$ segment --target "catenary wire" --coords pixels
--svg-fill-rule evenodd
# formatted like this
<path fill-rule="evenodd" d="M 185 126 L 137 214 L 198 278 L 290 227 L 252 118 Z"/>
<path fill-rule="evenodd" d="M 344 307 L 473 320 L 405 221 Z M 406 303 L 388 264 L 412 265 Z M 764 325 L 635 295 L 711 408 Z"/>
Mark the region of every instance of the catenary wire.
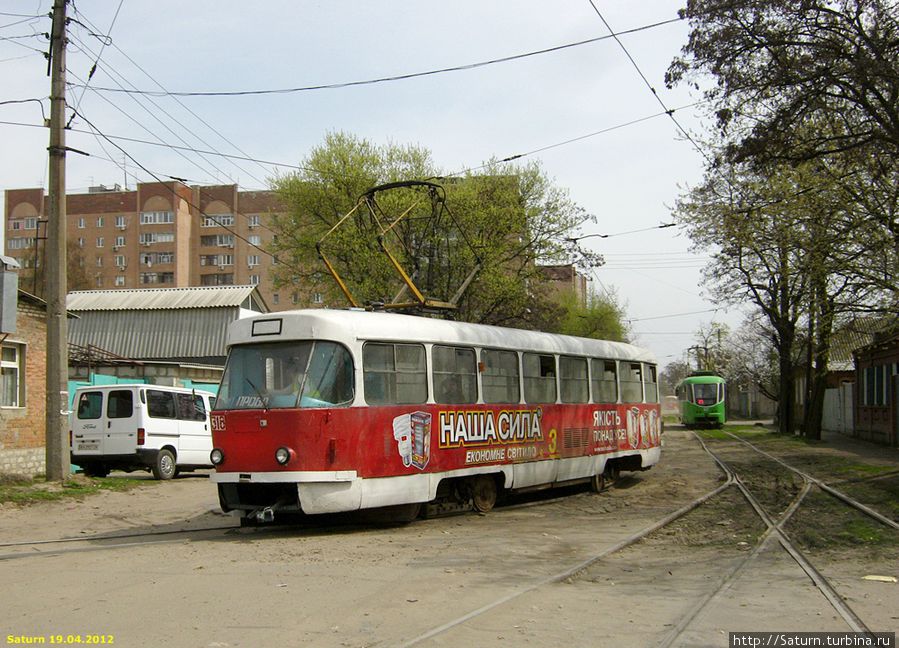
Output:
<path fill-rule="evenodd" d="M 163 139 L 154 133 L 147 127 L 137 120 L 138 119 L 123 108 L 119 106 L 101 93 L 97 92 L 94 88 L 90 88 L 93 93 L 127 117 L 133 122 L 142 128 L 149 134 L 160 142 L 165 143 Z M 155 113 L 142 103 L 138 97 L 132 96 L 131 99 L 151 117 L 176 138 L 184 144 L 189 145 L 187 141 L 177 133 Z M 204 172 L 210 175 L 210 177 L 216 177 L 215 173 L 210 172 L 209 167 L 205 169 L 182 153 L 179 153 L 180 156 Z M 213 169 L 226 177 L 230 176 L 222 169 L 202 155 L 198 156 Z M 177 123 L 181 124 L 162 108 L 157 106 L 165 115 L 171 118 Z M 77 43 L 84 45 L 79 39 L 72 37 Z M 119 83 L 114 77 L 113 82 Z M 77 78 L 79 77 L 73 73 L 71 74 Z M 194 149 L 190 148 L 188 150 L 194 151 Z"/>
<path fill-rule="evenodd" d="M 185 201 L 190 206 L 194 208 L 200 216 L 211 219 L 224 229 L 254 248 L 274 259 L 278 264 L 282 264 L 299 273 L 304 274 L 301 270 L 288 263 L 273 253 L 252 242 L 232 228 L 218 221 L 215 215 L 206 214 L 199 206 L 189 201 Z M 118 149 L 135 164 L 151 176 L 158 182 L 165 183 L 162 176 L 151 171 L 144 166 L 123 148 L 108 138 L 88 119 L 82 113 L 77 112 L 78 116 L 101 136 Z M 182 181 L 183 179 L 170 176 L 165 176 L 174 180 Z"/>
<path fill-rule="evenodd" d="M 88 87 L 96 71 L 104 50 L 110 41 L 110 35 L 121 10 L 124 0 L 119 0 L 119 3 L 104 39 L 101 39 L 101 45 L 99 53 L 96 56 L 87 78 L 86 85 L 81 89 L 81 93 L 75 105 L 75 110 L 79 109 Z M 67 125 L 71 124 L 71 117 L 70 119 Z M 74 112 L 72 117 L 74 119 Z"/>
<path fill-rule="evenodd" d="M 271 173 L 271 170 L 264 167 L 260 161 L 256 160 L 218 130 L 210 124 L 177 97 L 172 97 L 176 102 L 196 119 L 241 154 L 244 157 L 230 156 L 234 159 L 243 159 L 256 163 L 265 173 Z M 162 90 L 167 91 L 165 87 L 143 67 L 126 53 L 123 49 L 113 42 L 112 46 L 135 67 Z M 180 125 L 190 132 L 205 146 L 217 151 L 216 148 L 182 124 Z M 233 165 L 260 183 L 264 184 L 251 173 L 239 165 Z M 76 9 L 76 14 L 88 24 L 93 26 L 90 20 Z M 220 152 L 216 154 L 228 157 Z"/>
<path fill-rule="evenodd" d="M 127 90 L 105 87 L 96 89 L 105 92 L 124 92 L 158 96 L 239 96 L 295 93 L 299 92 L 353 87 L 418 78 L 452 72 L 463 71 L 522 59 L 555 52 L 608 40 L 617 35 L 631 34 L 682 21 L 681 16 L 612 34 L 514 55 L 473 63 L 442 68 L 420 72 L 401 74 L 365 80 L 276 89 L 234 91 L 186 92 L 159 92 L 144 90 Z"/>

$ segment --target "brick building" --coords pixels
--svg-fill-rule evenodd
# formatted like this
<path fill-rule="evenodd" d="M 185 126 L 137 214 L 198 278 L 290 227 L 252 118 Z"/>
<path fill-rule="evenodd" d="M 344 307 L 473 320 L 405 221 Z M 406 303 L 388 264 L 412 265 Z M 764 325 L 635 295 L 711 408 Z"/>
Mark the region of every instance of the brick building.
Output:
<path fill-rule="evenodd" d="M 272 239 L 271 218 L 283 209 L 273 191 L 239 191 L 237 185 L 190 186 L 174 181 L 163 183 L 140 183 L 134 191 L 94 187 L 86 194 L 67 194 L 67 237 L 88 276 L 90 284 L 82 288 L 98 290 L 173 287 L 255 285 L 271 311 L 323 305 L 323 299 L 314 286 L 291 286 L 275 290 L 271 272 L 275 260 L 265 252 Z M 19 261 L 26 275 L 42 262 L 48 201 L 41 189 L 17 189 L 5 191 L 6 253 Z M 572 265 L 544 266 L 543 273 L 550 282 L 552 296 L 571 290 L 583 306 L 587 301 L 587 281 Z"/>
<path fill-rule="evenodd" d="M 257 285 L 265 301 L 275 310 L 294 307 L 298 302 L 314 300 L 312 295 L 297 296 L 292 292 L 283 299 L 274 289 L 270 274 L 272 259 L 264 250 L 273 237 L 267 223 L 278 208 L 276 195 L 269 191 L 239 191 L 236 185 L 208 186 L 190 186 L 174 181 L 165 183 L 141 183 L 132 191 L 96 187 L 86 194 L 67 194 L 67 230 L 69 242 L 75 245 L 79 261 L 89 275 L 90 289 L 246 285 Z M 41 189 L 6 190 L 5 201 L 6 225 L 6 250 L 27 270 L 42 264 L 47 200 Z"/>
<path fill-rule="evenodd" d="M 2 368 L 2 388 L 0 392 L 0 474 L 31 475 L 44 471 L 45 460 L 46 364 L 46 304 L 42 300 L 19 290 L 17 303 L 16 332 L 8 335 L 2 342 Z"/>

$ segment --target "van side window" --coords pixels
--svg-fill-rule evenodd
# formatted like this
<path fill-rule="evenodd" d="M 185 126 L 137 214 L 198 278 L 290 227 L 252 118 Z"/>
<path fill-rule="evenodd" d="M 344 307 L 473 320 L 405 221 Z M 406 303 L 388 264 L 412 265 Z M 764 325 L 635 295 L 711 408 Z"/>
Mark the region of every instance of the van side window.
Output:
<path fill-rule="evenodd" d="M 176 412 L 173 394 L 169 392 L 147 389 L 148 412 L 149 416 L 155 418 L 167 418 L 172 419 L 176 418 Z"/>
<path fill-rule="evenodd" d="M 133 392 L 130 390 L 117 390 L 110 391 L 107 404 L 107 416 L 110 418 L 130 418 L 133 413 Z"/>
<path fill-rule="evenodd" d="M 205 411 L 201 396 L 195 396 L 191 394 L 181 393 L 175 394 L 178 408 L 177 411 L 177 418 L 181 420 L 192 421 L 205 421 Z"/>
<path fill-rule="evenodd" d="M 526 352 L 522 357 L 525 399 L 526 403 L 556 403 L 556 377 L 555 357 L 551 355 L 540 355 Z"/>
<path fill-rule="evenodd" d="M 437 403 L 456 404 L 477 402 L 477 369 L 474 350 L 470 348 L 438 346 L 434 345 L 432 352 L 434 387 L 434 398 Z"/>
<path fill-rule="evenodd" d="M 195 420 L 200 421 L 205 421 L 207 412 L 205 406 L 202 396 L 196 395 L 194 398 L 194 412 Z"/>
<path fill-rule="evenodd" d="M 84 392 L 80 395 L 77 410 L 77 419 L 100 419 L 102 412 L 102 392 Z"/>

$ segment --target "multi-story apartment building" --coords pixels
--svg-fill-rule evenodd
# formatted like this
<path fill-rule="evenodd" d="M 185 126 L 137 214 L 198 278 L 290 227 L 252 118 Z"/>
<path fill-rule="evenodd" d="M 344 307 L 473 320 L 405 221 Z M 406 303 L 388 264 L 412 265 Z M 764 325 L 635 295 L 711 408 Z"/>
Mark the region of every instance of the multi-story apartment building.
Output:
<path fill-rule="evenodd" d="M 270 218 L 279 208 L 276 195 L 269 191 L 239 191 L 236 185 L 210 186 L 190 186 L 175 181 L 164 183 L 144 183 L 129 191 L 99 187 L 86 194 L 67 195 L 67 229 L 70 246 L 77 246 L 79 259 L 89 277 L 90 287 L 101 289 L 230 285 L 257 285 L 272 311 L 316 302 L 316 295 L 298 295 L 293 287 L 283 297 L 273 286 L 271 271 L 273 260 L 265 251 L 272 237 Z M 34 268 L 41 263 L 48 205 L 42 189 L 6 190 L 5 201 L 7 254 L 17 259 L 24 268 Z"/>
<path fill-rule="evenodd" d="M 238 191 L 237 185 L 189 186 L 177 181 L 162 183 L 140 183 L 134 191 L 97 187 L 85 194 L 67 194 L 67 236 L 88 278 L 88 289 L 175 287 L 230 285 L 256 285 L 271 311 L 326 304 L 314 285 L 275 288 L 271 270 L 276 261 L 266 252 L 273 236 L 270 219 L 283 208 L 273 191 Z M 17 259 L 27 274 L 42 262 L 49 204 L 42 189 L 17 189 L 5 191 L 6 253 Z M 574 290 L 580 302 L 586 304 L 586 279 L 571 266 L 549 266 L 544 273 L 557 290 Z M 22 282 L 23 290 L 31 289 L 27 282 Z"/>

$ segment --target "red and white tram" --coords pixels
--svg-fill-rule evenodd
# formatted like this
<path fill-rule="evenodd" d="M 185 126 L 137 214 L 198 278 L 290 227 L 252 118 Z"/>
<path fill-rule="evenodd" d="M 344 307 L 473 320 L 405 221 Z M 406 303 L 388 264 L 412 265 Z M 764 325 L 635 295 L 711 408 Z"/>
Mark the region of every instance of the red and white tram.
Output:
<path fill-rule="evenodd" d="M 214 475 L 223 511 L 239 510 L 244 524 L 270 520 L 277 512 L 314 514 L 403 505 L 413 514 L 421 503 L 447 507 L 468 505 L 482 511 L 491 509 L 500 490 L 515 491 L 589 480 L 600 490 L 605 477 L 623 470 L 645 470 L 659 461 L 661 424 L 656 367 L 652 353 L 628 344 L 386 313 L 328 310 L 299 310 L 237 320 L 230 327 L 228 360 L 212 418 Z"/>

